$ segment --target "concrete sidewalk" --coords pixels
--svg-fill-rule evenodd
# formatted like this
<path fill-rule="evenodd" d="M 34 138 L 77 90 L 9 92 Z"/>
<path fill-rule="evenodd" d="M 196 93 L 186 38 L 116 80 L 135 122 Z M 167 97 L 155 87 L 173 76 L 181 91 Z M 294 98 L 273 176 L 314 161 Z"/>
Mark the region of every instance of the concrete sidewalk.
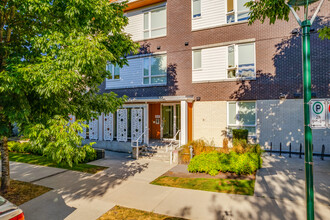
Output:
<path fill-rule="evenodd" d="M 246 196 L 158 186 L 148 184 L 153 180 L 173 167 L 164 162 L 151 160 L 131 160 L 124 154 L 107 152 L 107 159 L 92 162 L 97 165 L 108 166 L 108 169 L 94 175 L 71 171 L 64 171 L 60 169 L 43 167 L 31 167 L 27 165 L 24 172 L 15 171 L 13 178 L 22 180 L 30 178 L 34 183 L 54 188 L 53 190 L 20 206 L 25 212 L 27 220 L 50 219 L 96 219 L 115 205 L 119 205 L 174 216 L 183 217 L 191 219 L 305 219 L 303 180 L 304 172 L 300 173 L 300 166 L 303 166 L 303 160 L 298 158 L 286 158 L 275 156 L 264 156 L 264 167 L 258 173 L 256 181 L 255 196 Z M 330 216 L 329 195 L 329 158 L 324 161 L 315 160 L 315 168 L 316 200 L 315 205 L 316 219 L 325 219 Z M 46 172 L 53 173 L 49 177 L 45 176 Z M 23 166 L 13 162 L 11 166 Z M 33 172 L 38 169 L 38 173 Z"/>

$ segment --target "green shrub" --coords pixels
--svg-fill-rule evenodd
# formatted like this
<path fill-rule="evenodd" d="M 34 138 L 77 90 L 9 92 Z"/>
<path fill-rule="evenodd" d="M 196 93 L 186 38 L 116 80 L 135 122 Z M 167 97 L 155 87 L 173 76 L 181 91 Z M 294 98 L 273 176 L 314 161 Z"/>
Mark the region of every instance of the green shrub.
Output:
<path fill-rule="evenodd" d="M 244 140 L 248 141 L 248 130 L 246 129 L 234 129 L 232 130 L 233 134 L 233 139 L 236 140 L 234 139 L 240 140 Z"/>
<path fill-rule="evenodd" d="M 228 154 L 224 153 L 220 153 L 215 151 L 208 153 L 203 153 L 193 158 L 188 166 L 188 172 L 202 172 L 207 173 L 211 175 L 216 175 L 220 172 L 232 172 L 238 174 L 238 175 L 243 174 L 251 174 L 261 167 L 262 161 L 260 154 L 247 152 L 247 153 L 240 154 L 233 151 Z"/>
<path fill-rule="evenodd" d="M 43 153 L 42 149 L 37 146 L 32 145 L 30 142 L 22 142 L 10 141 L 12 142 L 8 142 L 8 150 L 11 152 L 24 153 L 28 153 L 36 155 L 43 155 Z"/>
<path fill-rule="evenodd" d="M 97 158 L 97 154 L 95 150 L 95 149 L 88 145 L 86 145 L 81 148 L 81 149 L 84 153 L 85 151 L 85 157 L 84 161 L 85 163 L 95 160 Z"/>
<path fill-rule="evenodd" d="M 220 154 L 218 152 L 214 151 L 214 152 L 207 153 L 203 153 L 199 155 L 194 157 L 190 162 L 188 166 L 188 171 L 191 172 L 203 172 L 208 173 L 211 175 L 217 175 L 215 174 L 219 173 L 219 167 L 221 166 L 220 161 L 220 157 L 219 159 Z"/>

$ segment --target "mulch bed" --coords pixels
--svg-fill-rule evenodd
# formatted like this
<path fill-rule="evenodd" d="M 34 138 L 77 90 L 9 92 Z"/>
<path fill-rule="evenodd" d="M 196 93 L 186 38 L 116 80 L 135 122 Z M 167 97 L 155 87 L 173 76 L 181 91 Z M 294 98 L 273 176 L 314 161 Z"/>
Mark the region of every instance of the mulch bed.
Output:
<path fill-rule="evenodd" d="M 188 166 L 183 164 L 180 164 L 163 174 L 162 176 L 178 177 L 187 178 L 200 178 L 219 179 L 227 179 L 246 180 L 255 180 L 255 174 L 245 175 L 238 175 L 234 173 L 223 173 L 219 172 L 219 174 L 215 176 L 212 176 L 208 174 L 204 173 L 190 173 L 188 170 Z"/>

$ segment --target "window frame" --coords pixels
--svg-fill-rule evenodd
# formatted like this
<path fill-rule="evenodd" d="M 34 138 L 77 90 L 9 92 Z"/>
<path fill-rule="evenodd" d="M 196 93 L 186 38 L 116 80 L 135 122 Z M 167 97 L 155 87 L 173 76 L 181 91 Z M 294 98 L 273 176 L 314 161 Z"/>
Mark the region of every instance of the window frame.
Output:
<path fill-rule="evenodd" d="M 142 58 L 143 65 L 142 66 L 142 85 L 146 86 L 163 85 L 167 85 L 167 74 L 168 76 L 167 67 L 167 54 L 156 54 L 158 55 L 147 56 Z M 166 56 L 166 73 L 161 75 L 152 75 L 151 69 L 152 65 L 151 66 L 151 61 L 153 57 L 157 57 L 158 56 Z M 154 77 L 166 77 L 166 82 L 162 83 L 152 83 L 152 78 L 156 78 Z M 148 59 L 148 64 L 149 62 L 148 69 L 148 74 L 146 77 L 144 74 L 144 65 L 145 59 Z M 147 78 L 149 79 L 149 83 L 147 84 L 144 83 L 144 79 Z"/>
<path fill-rule="evenodd" d="M 256 47 L 255 42 L 250 42 L 250 43 L 232 44 L 231 44 L 227 46 L 226 55 L 226 79 L 255 79 L 256 77 Z M 237 76 L 239 71 L 239 52 L 238 47 L 241 45 L 250 45 L 248 44 L 252 44 L 254 49 L 254 76 L 247 77 L 245 76 Z M 228 49 L 230 46 L 234 46 L 234 56 L 235 66 L 233 67 L 229 67 L 229 56 Z M 236 72 L 235 77 L 230 78 L 229 76 L 228 78 L 228 71 L 230 71 L 231 70 L 236 70 Z"/>
<path fill-rule="evenodd" d="M 226 11 L 226 16 L 225 14 L 226 18 L 225 17 L 226 21 L 226 24 L 232 24 L 234 23 L 241 22 L 246 22 L 248 19 L 243 20 L 239 21 L 238 20 L 238 13 L 243 13 L 250 12 L 250 10 L 249 9 L 242 11 L 238 12 L 238 6 L 237 1 L 239 0 L 233 0 L 233 4 L 234 10 L 229 12 L 227 11 L 228 9 L 228 0 L 226 0 L 226 7 L 225 5 Z M 234 22 L 230 22 L 230 23 L 228 21 L 228 15 L 234 15 Z"/>
<path fill-rule="evenodd" d="M 228 101 L 227 104 L 227 134 L 231 133 L 230 132 L 230 127 L 236 127 L 236 129 L 244 128 L 246 127 L 255 128 L 256 132 L 254 133 L 256 134 L 250 135 L 250 131 L 248 135 L 250 137 L 255 137 L 257 134 L 257 101 Z M 254 103 L 255 105 L 255 121 L 254 125 L 250 124 L 241 124 L 239 120 L 239 103 Z M 231 103 L 235 103 L 236 107 L 235 105 L 236 115 L 235 113 L 236 124 L 230 124 L 229 121 L 229 104 L 233 104 Z"/>
<path fill-rule="evenodd" d="M 162 5 L 162 6 L 151 9 L 147 11 L 143 12 L 143 29 L 142 27 L 143 35 L 143 39 L 150 39 L 155 38 L 167 36 L 167 7 L 166 5 Z M 165 9 L 165 23 L 166 21 L 165 27 L 163 27 L 152 29 L 151 26 L 151 13 L 157 11 Z M 162 30 L 160 29 L 165 29 L 165 35 L 154 37 L 151 36 L 152 31 L 158 30 Z M 148 29 L 145 29 L 144 25 L 145 23 L 145 14 L 148 14 Z M 148 33 L 148 37 L 146 38 L 145 35 L 146 31 Z"/>
<path fill-rule="evenodd" d="M 199 15 L 195 16 L 194 15 L 194 9 L 193 11 L 194 7 L 194 0 L 191 0 L 191 16 L 193 20 L 198 19 L 200 19 L 202 16 L 202 0 L 198 0 L 200 3 L 200 11 L 201 11 Z"/>
<path fill-rule="evenodd" d="M 108 71 L 111 73 L 111 78 L 107 77 L 107 80 L 112 81 L 117 81 L 121 80 L 121 68 L 119 68 L 119 75 L 118 73 L 119 78 L 116 79 L 115 76 L 116 76 L 115 73 L 115 66 L 118 66 L 113 64 L 109 62 L 108 62 L 106 67 L 106 71 Z M 112 67 L 111 68 L 110 72 L 108 69 L 108 66 Z"/>
<path fill-rule="evenodd" d="M 198 71 L 202 70 L 203 66 L 202 64 L 203 64 L 202 60 L 203 62 L 202 53 L 203 55 L 202 49 L 194 49 L 196 50 L 192 50 L 192 70 L 194 71 Z M 196 69 L 194 68 L 195 64 L 195 59 L 194 52 L 196 51 L 200 51 L 200 55 L 201 59 L 200 60 L 200 68 L 196 68 Z"/>

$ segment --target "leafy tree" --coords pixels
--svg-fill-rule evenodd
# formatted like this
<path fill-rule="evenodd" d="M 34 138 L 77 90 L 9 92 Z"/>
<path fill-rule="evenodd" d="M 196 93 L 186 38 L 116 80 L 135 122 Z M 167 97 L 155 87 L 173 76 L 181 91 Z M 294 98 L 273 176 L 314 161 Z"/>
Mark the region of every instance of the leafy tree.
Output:
<path fill-rule="evenodd" d="M 249 9 L 250 7 L 250 13 L 249 24 L 253 24 L 254 22 L 258 20 L 262 23 L 264 23 L 268 18 L 270 24 L 274 24 L 276 20 L 282 20 L 289 21 L 290 8 L 289 8 L 287 4 L 286 5 L 287 0 L 259 0 L 257 1 L 250 1 L 245 4 Z M 322 39 L 330 39 L 330 33 L 329 28 L 326 26 L 324 27 L 318 31 L 319 33 L 319 37 Z M 299 7 L 294 7 L 295 10 L 299 10 Z"/>
<path fill-rule="evenodd" d="M 0 6 L 0 136 L 4 137 L 2 148 L 7 146 L 6 141 L 13 123 L 17 123 L 22 131 L 31 131 L 31 126 L 42 127 L 46 129 L 53 125 L 54 120 L 61 118 L 68 121 L 68 115 L 71 114 L 82 120 L 88 120 L 99 112 L 113 112 L 124 103 L 125 97 L 119 99 L 115 93 L 99 94 L 99 87 L 106 77 L 110 77 L 111 73 L 104 70 L 107 62 L 120 66 L 127 65 L 126 55 L 137 51 L 138 45 L 131 40 L 130 36 L 123 32 L 123 28 L 127 25 L 128 21 L 123 12 L 126 2 L 118 3 L 111 3 L 107 0 L 1 0 Z M 54 152 L 60 151 L 64 149 L 54 145 L 47 150 Z M 61 144 L 66 151 L 74 144 Z M 7 155 L 1 154 L 3 160 Z M 63 154 L 64 157 L 73 154 Z"/>

